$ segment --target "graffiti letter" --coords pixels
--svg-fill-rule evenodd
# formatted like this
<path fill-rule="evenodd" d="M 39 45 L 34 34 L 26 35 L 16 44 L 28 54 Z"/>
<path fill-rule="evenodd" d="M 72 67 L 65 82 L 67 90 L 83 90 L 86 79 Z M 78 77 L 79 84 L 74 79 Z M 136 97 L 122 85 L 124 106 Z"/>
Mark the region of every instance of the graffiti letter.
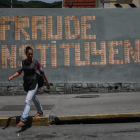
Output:
<path fill-rule="evenodd" d="M 92 65 L 106 65 L 106 45 L 104 41 L 102 41 L 101 43 L 100 41 L 101 49 L 102 50 L 97 50 L 96 47 L 96 42 L 91 42 L 91 54 L 94 55 L 101 55 L 101 62 L 92 62 Z"/>
<path fill-rule="evenodd" d="M 46 67 L 46 48 L 47 50 L 50 46 L 50 44 L 44 44 L 46 45 L 42 44 L 44 45 L 36 45 L 36 49 L 40 49 L 41 61 L 41 65 L 44 67 Z"/>
<path fill-rule="evenodd" d="M 14 17 L 0 17 L 0 40 L 5 40 L 5 30 L 10 30 L 10 25 L 5 25 L 5 22 L 8 21 L 14 21 Z"/>
<path fill-rule="evenodd" d="M 41 29 L 41 40 L 46 40 L 46 16 L 32 16 L 32 38 L 33 40 L 37 40 L 37 29 Z M 38 26 L 37 21 L 41 21 L 41 25 L 40 23 Z"/>
<path fill-rule="evenodd" d="M 133 49 L 131 45 L 129 40 L 125 40 L 124 43 L 124 53 L 125 57 L 124 55 L 125 59 L 125 63 L 130 63 L 130 56 L 129 55 L 130 53 L 135 63 L 140 62 L 140 53 L 139 55 L 140 51 L 139 52 L 140 48 L 140 40 L 138 39 L 136 39 L 135 42 L 135 52 Z"/>
<path fill-rule="evenodd" d="M 25 36 L 25 40 L 30 40 L 30 36 L 23 28 L 29 27 L 29 17 L 15 17 L 14 21 L 15 19 L 15 40 L 20 40 L 20 32 L 22 32 Z M 21 21 L 24 21 L 24 23 L 21 23 Z"/>
<path fill-rule="evenodd" d="M 11 48 L 11 56 L 9 51 L 7 45 L 2 45 L 2 68 L 7 68 L 7 58 L 10 64 L 11 68 L 16 68 L 16 45 L 12 45 Z"/>
<path fill-rule="evenodd" d="M 56 40 L 61 40 L 62 38 L 62 16 L 57 16 L 57 35 L 53 35 L 53 17 L 52 16 L 48 16 L 47 19 L 47 24 L 48 30 L 47 35 L 48 33 L 48 39 L 51 40 L 55 39 Z"/>
<path fill-rule="evenodd" d="M 60 44 L 60 48 L 64 48 L 64 56 L 65 60 L 64 61 L 64 65 L 65 67 L 69 67 L 70 65 L 70 48 L 74 48 L 74 44 L 72 43 L 68 44 Z"/>
<path fill-rule="evenodd" d="M 57 66 L 57 51 L 56 44 L 52 44 L 51 47 L 51 58 L 52 68 L 56 68 Z"/>
<path fill-rule="evenodd" d="M 65 18 L 65 31 L 67 41 L 69 39 L 76 39 L 80 34 L 80 26 L 78 18 L 74 16 L 65 16 L 64 20 Z M 74 20 L 74 24 L 75 34 L 71 35 L 70 24 L 70 20 Z"/>
<path fill-rule="evenodd" d="M 91 29 L 91 25 L 90 24 L 86 24 L 86 21 L 89 20 L 95 20 L 95 16 L 81 16 L 81 38 L 84 39 L 96 39 L 96 35 L 87 35 L 86 32 L 87 29 Z"/>
<path fill-rule="evenodd" d="M 80 43 L 75 43 L 75 65 L 78 66 L 83 66 L 90 65 L 90 46 L 89 42 L 85 42 L 85 46 L 84 44 L 85 48 L 85 61 L 81 61 L 80 58 Z"/>
<path fill-rule="evenodd" d="M 123 64 L 123 60 L 114 60 L 114 54 L 118 54 L 118 49 L 114 49 L 114 46 L 117 46 L 122 45 L 122 41 L 110 41 L 108 42 L 109 50 L 109 63 L 110 65 L 119 64 Z"/>

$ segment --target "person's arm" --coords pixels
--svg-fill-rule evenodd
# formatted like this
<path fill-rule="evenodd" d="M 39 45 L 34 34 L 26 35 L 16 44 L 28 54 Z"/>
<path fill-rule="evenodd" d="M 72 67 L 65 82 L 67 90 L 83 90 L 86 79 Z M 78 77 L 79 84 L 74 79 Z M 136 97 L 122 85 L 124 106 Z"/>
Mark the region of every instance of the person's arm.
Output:
<path fill-rule="evenodd" d="M 19 69 L 15 74 L 10 77 L 9 76 L 9 80 L 8 78 L 9 82 L 14 78 L 18 76 L 22 73 L 22 62 L 21 65 Z"/>
<path fill-rule="evenodd" d="M 9 78 L 9 82 L 14 78 L 20 75 L 19 72 L 16 72 L 15 74 L 10 77 Z"/>
<path fill-rule="evenodd" d="M 47 83 L 47 88 L 51 87 L 50 86 L 50 83 L 49 83 L 47 78 L 45 74 L 46 73 L 43 73 L 41 74 Z"/>

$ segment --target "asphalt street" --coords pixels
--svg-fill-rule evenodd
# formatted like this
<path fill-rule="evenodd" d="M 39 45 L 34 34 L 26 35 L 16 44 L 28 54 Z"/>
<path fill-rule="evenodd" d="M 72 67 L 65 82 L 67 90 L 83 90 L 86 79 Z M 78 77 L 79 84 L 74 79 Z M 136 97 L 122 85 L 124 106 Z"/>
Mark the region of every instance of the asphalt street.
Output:
<path fill-rule="evenodd" d="M 69 125 L 60 125 L 44 126 L 40 126 L 22 127 L 23 128 L 17 127 L 9 127 L 4 129 L 3 127 L 0 127 L 0 140 L 27 140 L 31 139 L 36 140 L 80 140 L 126 140 L 139 140 L 140 136 L 140 123 L 111 123 L 107 124 L 89 124 Z"/>

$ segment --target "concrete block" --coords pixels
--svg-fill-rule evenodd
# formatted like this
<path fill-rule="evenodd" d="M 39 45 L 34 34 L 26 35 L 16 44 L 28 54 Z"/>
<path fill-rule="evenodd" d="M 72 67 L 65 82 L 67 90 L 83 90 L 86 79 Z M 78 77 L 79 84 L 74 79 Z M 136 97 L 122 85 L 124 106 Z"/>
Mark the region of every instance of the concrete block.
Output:
<path fill-rule="evenodd" d="M 51 92 L 55 92 L 56 91 L 56 87 L 54 86 L 50 86 L 50 90 Z M 48 90 L 46 86 L 45 88 L 46 92 Z"/>
<path fill-rule="evenodd" d="M 133 90 L 129 89 L 122 89 L 121 92 L 131 92 Z"/>
<path fill-rule="evenodd" d="M 65 91 L 64 87 L 56 87 L 56 91 L 60 92 L 58 91 L 62 92 L 60 91 L 64 92 Z"/>
<path fill-rule="evenodd" d="M 72 94 L 81 94 L 81 92 L 79 91 L 72 91 Z"/>
<path fill-rule="evenodd" d="M 122 88 L 122 83 L 115 83 L 115 91 L 117 92 L 121 92 Z"/>
<path fill-rule="evenodd" d="M 27 92 L 25 91 L 22 91 L 18 92 L 14 92 L 14 95 L 27 95 Z"/>
<path fill-rule="evenodd" d="M 123 90 L 120 88 L 116 89 L 115 88 L 115 92 L 121 92 Z"/>
<path fill-rule="evenodd" d="M 106 88 L 108 88 L 108 84 L 103 84 L 102 86 Z"/>
<path fill-rule="evenodd" d="M 72 92 L 72 84 L 70 83 L 66 83 L 65 86 L 65 94 L 71 94 Z"/>
<path fill-rule="evenodd" d="M 5 91 L 3 92 L 7 91 L 7 87 L 2 87 L 2 91 Z"/>
<path fill-rule="evenodd" d="M 137 91 L 135 92 L 140 91 L 140 83 L 136 83 L 132 85 L 134 85 L 134 91 Z"/>
<path fill-rule="evenodd" d="M 80 83 L 75 83 L 71 85 L 74 87 L 78 87 L 76 88 L 81 87 L 82 87 L 82 84 Z"/>
<path fill-rule="evenodd" d="M 9 87 L 18 87 L 20 85 L 17 83 L 10 82 L 8 83 L 4 83 L 3 87 L 4 86 Z"/>
<path fill-rule="evenodd" d="M 90 89 L 84 89 L 83 88 L 82 93 L 89 93 L 90 91 Z"/>
<path fill-rule="evenodd" d="M 92 88 L 91 87 L 90 92 L 98 92 L 98 88 Z"/>
<path fill-rule="evenodd" d="M 96 88 L 98 87 L 98 84 L 92 83 L 91 82 L 91 87 Z"/>
<path fill-rule="evenodd" d="M 108 93 L 108 88 L 98 88 L 98 93 Z"/>
<path fill-rule="evenodd" d="M 98 87 L 101 88 L 103 87 L 103 84 L 98 84 Z"/>
<path fill-rule="evenodd" d="M 91 88 L 92 86 L 92 84 L 91 83 L 87 83 L 87 87 Z"/>
<path fill-rule="evenodd" d="M 17 90 L 16 93 L 19 94 L 24 92 L 28 93 L 26 91 L 22 90 Z"/>
<path fill-rule="evenodd" d="M 132 85 L 129 83 L 122 83 L 122 88 L 130 87 Z"/>
<path fill-rule="evenodd" d="M 5 96 L 8 96 L 15 95 L 15 92 L 7 91 L 4 92 Z"/>
<path fill-rule="evenodd" d="M 0 92 L 0 96 L 6 96 L 4 92 Z"/>
<path fill-rule="evenodd" d="M 80 91 L 80 88 L 77 88 L 73 87 L 72 90 L 75 91 Z"/>
<path fill-rule="evenodd" d="M 116 88 L 115 87 L 115 83 L 108 83 L 108 87 Z"/>
<path fill-rule="evenodd" d="M 50 90 L 48 89 L 44 89 L 44 91 L 42 92 L 46 93 L 50 93 Z"/>
<path fill-rule="evenodd" d="M 66 92 L 57 92 L 57 94 L 64 94 Z"/>
<path fill-rule="evenodd" d="M 109 93 L 113 93 L 116 92 L 115 87 L 115 83 L 109 83 L 108 86 L 108 91 Z"/>
<path fill-rule="evenodd" d="M 87 83 L 83 83 L 82 86 L 83 88 L 87 88 L 88 87 Z"/>
<path fill-rule="evenodd" d="M 13 91 L 14 87 L 7 87 L 8 92 L 9 91 Z"/>
<path fill-rule="evenodd" d="M 23 87 L 23 83 L 19 83 L 20 88 L 22 85 Z"/>
<path fill-rule="evenodd" d="M 38 89 L 37 92 L 38 94 L 42 94 L 44 91 L 43 87 L 42 87 Z"/>
<path fill-rule="evenodd" d="M 135 91 L 135 83 L 125 84 L 126 83 L 122 84 L 122 91 L 126 92 L 129 91 Z"/>
<path fill-rule="evenodd" d="M 3 85 L 4 87 L 12 85 L 14 85 L 14 83 L 3 83 Z"/>
<path fill-rule="evenodd" d="M 4 85 L 4 83 L 0 83 L 0 87 Z"/>
<path fill-rule="evenodd" d="M 57 94 L 57 92 L 50 91 L 49 94 Z"/>
<path fill-rule="evenodd" d="M 122 84 L 122 92 L 132 91 L 131 90 L 131 84 L 124 84 L 126 83 Z"/>
<path fill-rule="evenodd" d="M 134 90 L 135 88 L 135 84 L 131 84 L 130 87 L 131 90 Z"/>
<path fill-rule="evenodd" d="M 64 87 L 64 83 L 60 83 L 56 85 L 58 86 L 56 87 Z"/>
<path fill-rule="evenodd" d="M 91 88 L 97 88 L 98 86 L 98 84 L 92 83 L 88 83 L 87 86 Z"/>
<path fill-rule="evenodd" d="M 3 87 L 0 87 L 0 92 L 3 92 L 4 91 Z"/>
<path fill-rule="evenodd" d="M 22 87 L 17 87 L 17 91 L 24 91 L 24 88 Z"/>
<path fill-rule="evenodd" d="M 115 88 L 108 88 L 108 92 L 111 93 L 115 93 L 116 92 Z"/>

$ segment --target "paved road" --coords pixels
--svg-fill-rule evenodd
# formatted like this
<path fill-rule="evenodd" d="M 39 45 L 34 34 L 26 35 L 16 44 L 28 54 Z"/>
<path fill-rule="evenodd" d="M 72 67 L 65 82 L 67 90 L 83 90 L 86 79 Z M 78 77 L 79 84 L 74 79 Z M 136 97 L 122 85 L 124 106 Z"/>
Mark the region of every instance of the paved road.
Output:
<path fill-rule="evenodd" d="M 36 140 L 79 140 L 124 140 L 139 140 L 140 136 L 140 123 L 111 123 L 109 124 L 89 124 L 69 125 L 63 125 L 43 126 L 39 126 L 25 127 L 21 129 L 22 128 L 16 127 L 9 127 L 5 129 L 4 130 L 1 126 L 0 129 L 0 140 L 12 140 L 10 139 L 19 140 L 27 140 L 31 139 Z"/>

